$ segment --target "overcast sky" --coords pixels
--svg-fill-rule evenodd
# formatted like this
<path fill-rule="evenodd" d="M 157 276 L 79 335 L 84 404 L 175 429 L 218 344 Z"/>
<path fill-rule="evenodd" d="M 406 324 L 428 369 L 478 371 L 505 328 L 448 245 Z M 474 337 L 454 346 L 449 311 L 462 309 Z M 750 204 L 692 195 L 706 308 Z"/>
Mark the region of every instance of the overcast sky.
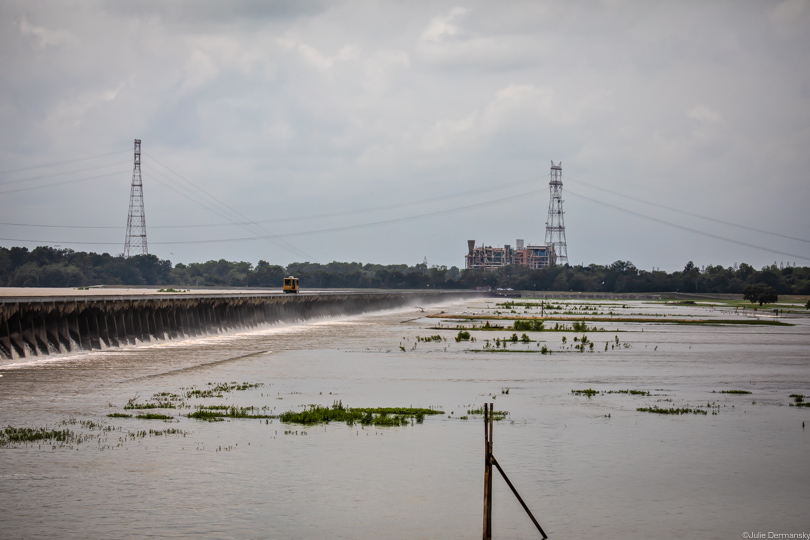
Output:
<path fill-rule="evenodd" d="M 494 246 L 544 242 L 549 200 L 549 166 L 562 161 L 568 254 L 572 265 L 630 260 L 642 269 L 680 270 L 691 259 L 698 265 L 810 263 L 810 1 L 439 2 L 435 1 L 271 2 L 65 2 L 0 1 L 0 246 L 53 244 L 76 250 L 123 253 L 135 138 L 140 139 L 149 252 L 177 263 L 223 258 L 285 265 L 294 261 L 348 261 L 463 266 L 468 239 Z"/>

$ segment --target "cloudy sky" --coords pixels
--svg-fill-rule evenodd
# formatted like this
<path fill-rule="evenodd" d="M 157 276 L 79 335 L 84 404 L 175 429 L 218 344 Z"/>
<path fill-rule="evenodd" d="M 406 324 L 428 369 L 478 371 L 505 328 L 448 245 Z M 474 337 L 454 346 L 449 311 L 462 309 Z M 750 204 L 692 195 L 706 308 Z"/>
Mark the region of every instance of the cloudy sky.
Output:
<path fill-rule="evenodd" d="M 0 2 L 0 246 L 52 244 L 76 250 L 123 253 L 135 138 L 140 138 L 149 252 L 177 263 L 224 259 L 272 263 L 349 261 L 462 266 L 468 238 L 494 246 L 544 242 L 550 163 L 562 161 L 568 254 L 572 265 L 630 260 L 642 269 L 680 270 L 689 259 L 700 265 L 810 263 L 810 0 L 758 1 L 449 2 L 431 1 L 14 2 Z"/>

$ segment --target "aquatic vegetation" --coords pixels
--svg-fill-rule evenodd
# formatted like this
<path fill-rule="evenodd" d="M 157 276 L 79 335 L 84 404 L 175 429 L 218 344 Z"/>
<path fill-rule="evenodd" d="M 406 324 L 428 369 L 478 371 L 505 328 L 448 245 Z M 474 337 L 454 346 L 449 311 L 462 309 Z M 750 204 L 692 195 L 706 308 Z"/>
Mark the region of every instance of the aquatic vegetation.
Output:
<path fill-rule="evenodd" d="M 571 390 L 571 393 L 575 395 L 584 395 L 590 398 L 595 395 L 599 393 L 599 391 L 593 389 L 589 387 L 589 388 L 582 390 Z"/>
<path fill-rule="evenodd" d="M 85 438 L 67 429 L 61 430 L 50 430 L 46 428 L 17 428 L 12 426 L 8 426 L 0 431 L 0 447 L 23 443 L 22 444 L 41 441 L 55 443 L 79 443 Z"/>
<path fill-rule="evenodd" d="M 470 333 L 468 332 L 469 331 L 461 330 L 455 338 L 456 342 L 465 341 L 469 341 L 471 337 Z"/>
<path fill-rule="evenodd" d="M 418 342 L 439 342 L 446 341 L 446 339 L 442 338 L 443 337 L 439 335 L 435 335 L 433 336 L 424 337 L 416 336 L 417 343 Z"/>
<path fill-rule="evenodd" d="M 623 317 L 612 317 L 608 318 L 587 316 L 546 317 L 546 321 L 560 321 L 572 322 L 572 328 L 555 322 L 554 330 L 566 330 L 571 329 L 575 331 L 608 331 L 602 328 L 582 326 L 586 321 L 597 322 L 618 322 L 664 324 L 709 326 L 730 325 L 788 326 L 794 326 L 793 323 L 767 319 L 707 319 L 671 318 L 663 315 L 645 314 L 637 314 L 637 316 Z M 506 315 L 492 315 L 442 314 L 440 315 L 428 315 L 427 318 L 439 318 L 471 321 L 488 319 L 507 320 L 525 320 L 525 317 Z M 579 330 L 573 329 L 573 324 L 577 324 Z"/>
<path fill-rule="evenodd" d="M 155 420 L 171 420 L 175 417 L 171 416 L 154 413 L 146 413 L 144 414 L 138 415 L 134 418 L 142 419 Z"/>
<path fill-rule="evenodd" d="M 172 409 L 176 408 L 174 404 L 170 402 L 160 402 L 156 403 L 130 403 L 124 406 L 124 410 L 130 410 L 135 409 L 139 410 L 152 409 Z"/>
<path fill-rule="evenodd" d="M 498 421 L 503 420 L 509 415 L 509 411 L 494 410 L 490 412 L 493 416 L 493 420 Z M 467 415 L 474 416 L 481 416 L 485 413 L 482 407 L 477 409 L 472 409 L 467 411 Z"/>
<path fill-rule="evenodd" d="M 542 331 L 543 329 L 544 321 L 535 319 L 530 320 L 516 320 L 513 325 L 513 329 L 517 331 Z"/>
<path fill-rule="evenodd" d="M 741 390 L 722 390 L 718 392 L 724 394 L 752 394 L 752 392 L 751 391 Z"/>
<path fill-rule="evenodd" d="M 638 390 L 631 390 L 610 390 L 604 393 L 611 394 L 615 393 L 620 394 L 639 395 L 642 396 L 649 396 L 652 394 L 648 391 Z"/>
<path fill-rule="evenodd" d="M 804 397 L 806 397 L 802 394 L 792 394 L 788 397 L 794 398 L 794 402 L 797 403 L 801 403 L 804 401 Z"/>
<path fill-rule="evenodd" d="M 252 383 L 244 382 L 240 384 L 234 381 L 230 383 L 225 382 L 221 383 L 207 383 L 210 388 L 204 390 L 193 387 L 186 391 L 184 396 L 188 399 L 193 398 L 211 398 L 213 397 L 222 398 L 224 393 L 235 391 L 244 391 L 250 389 L 264 387 L 264 383 Z"/>
<path fill-rule="evenodd" d="M 306 410 L 299 412 L 288 411 L 278 416 L 282 422 L 303 424 L 326 423 L 334 421 L 346 423 L 351 426 L 356 422 L 363 425 L 386 426 L 392 426 L 407 425 L 413 419 L 418 423 L 423 423 L 425 416 L 444 414 L 442 410 L 423 408 L 381 407 L 375 408 L 346 408 L 341 401 L 333 402 L 332 408 L 318 405 L 312 405 Z"/>
<path fill-rule="evenodd" d="M 117 413 L 112 413 L 107 415 L 107 417 L 112 418 L 131 418 L 132 416 L 131 414 Z"/>
<path fill-rule="evenodd" d="M 572 324 L 572 328 L 574 332 L 583 332 L 588 330 L 587 323 L 583 320 L 581 321 L 574 321 Z"/>
<path fill-rule="evenodd" d="M 673 408 L 665 409 L 655 406 L 651 407 L 644 407 L 635 409 L 639 412 L 647 412 L 665 415 L 680 415 L 685 414 L 708 415 L 707 411 L 699 409 L 681 408 Z"/>
<path fill-rule="evenodd" d="M 187 415 L 188 418 L 210 421 L 220 421 L 227 418 L 256 419 L 264 419 L 277 418 L 274 415 L 260 414 L 253 413 L 257 410 L 255 407 L 217 406 L 210 406 L 208 407 L 201 407 L 196 411 Z"/>

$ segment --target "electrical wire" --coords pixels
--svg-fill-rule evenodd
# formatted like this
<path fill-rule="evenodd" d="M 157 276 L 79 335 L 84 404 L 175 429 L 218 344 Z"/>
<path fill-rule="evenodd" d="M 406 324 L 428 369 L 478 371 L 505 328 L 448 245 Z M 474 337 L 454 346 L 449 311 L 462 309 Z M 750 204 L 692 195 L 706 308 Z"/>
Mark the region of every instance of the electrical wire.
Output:
<path fill-rule="evenodd" d="M 265 239 L 270 241 L 281 247 L 306 258 L 309 260 L 317 262 L 317 258 L 309 254 L 300 248 L 290 243 L 261 226 L 250 220 L 240 212 L 225 204 L 188 180 L 184 177 L 150 155 L 152 161 L 158 164 L 184 182 L 188 186 L 198 192 L 197 196 L 206 202 L 199 201 L 198 204 L 209 209 L 219 207 L 218 215 L 233 223 L 238 221 L 232 216 L 235 216 L 249 223 L 241 226 L 254 233 L 264 233 Z"/>
<path fill-rule="evenodd" d="M 745 242 L 740 241 L 688 227 L 657 218 L 595 199 L 577 193 L 568 188 L 567 193 L 603 206 L 609 207 L 619 211 L 682 230 L 747 247 L 804 260 L 810 260 L 810 257 L 785 252 Z"/>
<path fill-rule="evenodd" d="M 680 213 L 686 215 L 730 226 L 783 238 L 802 242 L 810 244 L 810 240 L 791 236 L 735 223 L 679 209 L 673 207 L 627 195 L 602 187 L 593 185 L 565 176 L 564 178 L 587 187 L 609 193 L 621 197 L 653 206 Z"/>
<path fill-rule="evenodd" d="M 42 185 L 0 191 L 0 194 L 5 194 L 19 192 L 65 185 L 103 178 L 120 175 L 120 173 L 116 172 L 114 173 L 108 173 L 100 175 L 69 180 Z"/>
<path fill-rule="evenodd" d="M 108 167 L 115 166 L 119 167 L 124 164 L 131 163 L 131 161 L 122 162 L 118 162 L 105 164 L 68 171 L 60 171 L 43 175 L 12 180 L 8 180 L 0 181 L 0 185 L 7 185 L 49 178 L 56 176 L 65 176 L 86 171 L 102 169 Z"/>
<path fill-rule="evenodd" d="M 30 170 L 41 168 L 44 168 L 78 162 L 101 158 L 124 153 L 121 149 L 117 151 L 99 155 L 56 162 L 13 169 L 9 169 L 0 171 L 0 174 L 5 174 Z"/>
<path fill-rule="evenodd" d="M 505 202 L 524 198 L 529 195 L 540 193 L 544 190 L 533 190 L 510 196 L 433 212 L 365 223 L 314 230 L 296 232 L 283 234 L 282 236 L 289 237 L 303 236 L 371 227 L 387 224 L 425 218 L 433 216 L 449 214 L 487 206 L 495 206 Z M 268 237 L 260 234 L 259 236 L 231 238 L 176 241 L 149 241 L 150 245 L 167 245 L 200 244 L 264 240 Z M 42 242 L 50 244 L 79 244 L 83 242 L 63 242 L 39 240 L 31 240 L 0 238 L 0 240 L 26 242 L 31 243 Z M 98 245 L 117 245 L 120 243 L 112 243 L 96 242 L 87 244 Z"/>

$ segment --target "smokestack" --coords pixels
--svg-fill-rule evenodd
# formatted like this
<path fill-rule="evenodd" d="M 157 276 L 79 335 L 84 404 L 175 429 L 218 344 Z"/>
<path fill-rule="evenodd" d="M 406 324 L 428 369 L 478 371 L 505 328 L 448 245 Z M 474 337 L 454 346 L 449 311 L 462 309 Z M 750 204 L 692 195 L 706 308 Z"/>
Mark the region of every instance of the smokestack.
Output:
<path fill-rule="evenodd" d="M 475 246 L 475 240 L 468 240 L 468 252 L 471 256 L 473 254 Z"/>

